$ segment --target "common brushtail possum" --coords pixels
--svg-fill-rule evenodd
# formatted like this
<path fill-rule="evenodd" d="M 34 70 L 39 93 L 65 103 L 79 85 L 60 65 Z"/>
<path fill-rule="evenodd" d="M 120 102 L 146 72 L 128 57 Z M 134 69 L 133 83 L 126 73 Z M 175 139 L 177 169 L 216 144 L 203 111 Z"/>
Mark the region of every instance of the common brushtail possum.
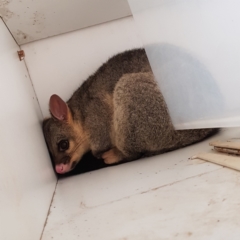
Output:
<path fill-rule="evenodd" d="M 150 156 L 183 147 L 202 140 L 217 131 L 216 129 L 175 130 L 173 126 L 165 103 L 163 97 L 155 80 L 144 49 L 136 49 L 121 53 L 111 58 L 105 63 L 78 88 L 66 103 L 58 95 L 52 95 L 49 102 L 49 108 L 52 117 L 44 120 L 43 125 L 44 135 L 55 165 L 55 169 L 57 173 L 63 174 L 73 169 L 81 159 L 86 152 L 91 151 L 93 155 L 104 160 L 105 163 L 112 164 L 122 161 L 128 161 L 140 158 L 144 156 Z"/>

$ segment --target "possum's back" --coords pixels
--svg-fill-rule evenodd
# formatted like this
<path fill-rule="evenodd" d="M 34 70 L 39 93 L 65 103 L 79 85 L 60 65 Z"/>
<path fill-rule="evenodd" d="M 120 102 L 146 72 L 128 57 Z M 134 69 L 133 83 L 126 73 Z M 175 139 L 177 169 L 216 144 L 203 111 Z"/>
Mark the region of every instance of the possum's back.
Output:
<path fill-rule="evenodd" d="M 93 74 L 88 78 L 74 94 L 72 98 L 76 98 L 80 96 L 85 97 L 83 96 L 89 97 L 89 94 L 95 97 L 102 93 L 102 91 L 109 93 L 112 93 L 117 82 L 124 74 L 133 73 L 148 72 L 152 72 L 145 50 L 143 49 L 133 49 L 135 50 L 130 50 L 116 55 L 111 58 L 106 62 Z M 72 99 L 68 100 L 72 102 Z"/>

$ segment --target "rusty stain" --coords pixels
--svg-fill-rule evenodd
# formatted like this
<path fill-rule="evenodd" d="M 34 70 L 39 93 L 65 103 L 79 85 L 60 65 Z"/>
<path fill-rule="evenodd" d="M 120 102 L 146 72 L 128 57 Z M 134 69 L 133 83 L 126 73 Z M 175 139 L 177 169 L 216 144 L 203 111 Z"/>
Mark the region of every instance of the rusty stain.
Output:
<path fill-rule="evenodd" d="M 15 31 L 13 34 L 15 39 L 19 44 L 26 43 L 28 41 L 30 41 L 34 39 L 29 35 L 18 29 L 16 33 Z"/>
<path fill-rule="evenodd" d="M 14 14 L 13 12 L 9 10 L 8 5 L 10 4 L 11 0 L 1 0 L 0 3 L 0 17 L 2 17 L 2 18 L 5 22 L 12 18 Z"/>
<path fill-rule="evenodd" d="M 17 51 L 19 58 L 20 61 L 24 60 L 25 56 L 25 52 L 22 50 L 18 51 Z"/>

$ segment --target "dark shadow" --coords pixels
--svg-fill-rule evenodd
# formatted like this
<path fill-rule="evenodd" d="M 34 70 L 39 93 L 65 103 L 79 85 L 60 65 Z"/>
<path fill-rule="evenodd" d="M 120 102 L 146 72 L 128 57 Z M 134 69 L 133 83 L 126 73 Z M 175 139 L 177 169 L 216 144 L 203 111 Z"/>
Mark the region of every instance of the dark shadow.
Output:
<path fill-rule="evenodd" d="M 98 159 L 94 157 L 91 153 L 92 152 L 87 152 L 89 153 L 86 153 L 76 167 L 71 171 L 63 175 L 59 174 L 57 174 L 58 178 L 62 178 L 71 176 L 87 172 L 97 170 L 108 166 L 110 165 L 105 164 L 103 160 L 102 159 Z"/>

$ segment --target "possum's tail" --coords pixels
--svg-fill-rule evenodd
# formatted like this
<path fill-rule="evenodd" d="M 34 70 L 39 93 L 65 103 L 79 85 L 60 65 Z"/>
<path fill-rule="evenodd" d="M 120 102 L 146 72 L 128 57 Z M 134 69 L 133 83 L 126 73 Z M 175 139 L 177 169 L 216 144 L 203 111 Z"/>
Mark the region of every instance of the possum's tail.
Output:
<path fill-rule="evenodd" d="M 218 133 L 221 130 L 218 128 L 210 128 L 206 129 L 200 129 L 180 130 L 176 130 L 174 135 L 173 138 L 173 143 L 174 143 L 171 147 L 162 149 L 161 150 L 156 152 L 144 153 L 142 157 L 146 157 L 154 155 L 172 151 L 177 149 L 185 147 L 190 145 L 204 140 Z"/>
<path fill-rule="evenodd" d="M 176 137 L 180 146 L 178 147 L 182 147 L 187 146 L 191 144 L 199 142 L 205 139 L 214 135 L 220 131 L 220 129 L 218 128 L 209 128 L 207 129 L 199 129 L 181 130 L 177 130 L 176 133 Z"/>

